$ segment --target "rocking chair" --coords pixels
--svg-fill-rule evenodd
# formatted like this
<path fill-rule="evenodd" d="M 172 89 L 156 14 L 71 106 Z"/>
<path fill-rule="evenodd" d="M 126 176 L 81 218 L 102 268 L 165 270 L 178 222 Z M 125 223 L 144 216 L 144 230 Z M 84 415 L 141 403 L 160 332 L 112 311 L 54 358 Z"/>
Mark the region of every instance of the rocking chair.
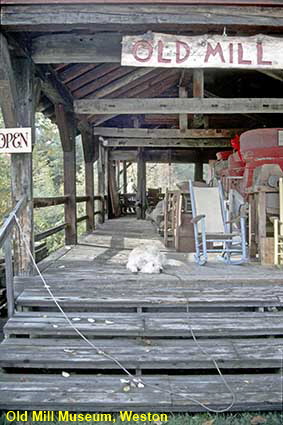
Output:
<path fill-rule="evenodd" d="M 229 220 L 229 211 L 227 203 L 224 199 L 223 192 L 221 186 L 217 187 L 193 187 L 193 183 L 190 179 L 189 184 L 189 188 L 191 200 L 195 242 L 195 260 L 198 265 L 202 265 L 206 264 L 208 257 L 208 253 L 220 253 L 220 259 L 227 264 L 242 264 L 248 261 L 246 241 L 246 232 L 245 217 L 240 217 L 234 220 Z"/>

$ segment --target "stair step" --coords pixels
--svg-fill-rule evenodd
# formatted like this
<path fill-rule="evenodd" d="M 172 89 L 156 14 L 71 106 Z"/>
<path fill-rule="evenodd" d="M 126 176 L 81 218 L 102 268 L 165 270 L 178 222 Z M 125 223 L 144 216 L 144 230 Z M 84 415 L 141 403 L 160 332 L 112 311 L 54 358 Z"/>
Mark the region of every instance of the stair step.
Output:
<path fill-rule="evenodd" d="M 283 289 L 282 282 L 282 274 L 276 269 L 272 269 L 272 277 L 270 272 L 263 274 L 255 264 L 257 274 L 253 276 L 249 275 L 247 271 L 243 274 L 238 266 L 237 269 L 237 276 L 225 273 L 225 268 L 222 269 L 223 276 L 219 270 L 217 275 L 213 275 L 213 268 L 208 268 L 210 275 L 203 274 L 203 269 L 201 274 L 190 273 L 189 269 L 183 273 L 178 270 L 175 275 L 161 273 L 161 274 L 147 276 L 139 274 L 123 273 L 115 273 L 112 265 L 112 272 L 103 267 L 99 272 L 92 264 L 92 270 L 86 271 L 83 267 L 80 269 L 74 269 L 64 268 L 55 273 L 48 269 L 48 274 L 45 275 L 48 284 L 53 288 L 64 290 L 78 290 L 78 288 L 93 291 L 107 289 L 111 290 L 125 292 L 139 289 L 150 290 L 171 288 L 200 289 L 204 288 L 209 289 L 245 288 L 258 289 L 263 287 L 270 290 L 270 288 Z M 19 292 L 25 289 L 35 289 L 44 290 L 41 278 L 37 276 L 31 277 L 15 277 L 15 285 Z M 241 266 L 241 269 L 246 270 L 245 266 Z M 182 280 L 175 276 L 181 276 Z"/>
<path fill-rule="evenodd" d="M 230 405 L 232 397 L 218 375 L 184 376 L 144 376 L 145 388 L 133 388 L 128 392 L 124 391 L 125 384 L 121 382 L 121 378 L 125 379 L 127 375 L 108 377 L 110 376 L 76 375 L 65 378 L 61 375 L 55 374 L 44 375 L 38 374 L 34 375 L 30 374 L 23 375 L 4 374 L 0 376 L 0 410 L 30 410 L 92 412 L 117 412 L 126 410 L 144 412 L 162 412 L 183 411 L 192 412 L 203 411 L 203 408 L 190 399 L 195 398 L 211 408 L 222 409 Z M 226 379 L 237 397 L 231 411 L 247 410 L 280 410 L 282 406 L 282 400 L 280 391 L 282 379 L 279 374 L 268 374 L 262 375 L 244 374 L 242 375 L 225 375 Z"/>
<path fill-rule="evenodd" d="M 196 289 L 177 287 L 171 284 L 169 288 L 164 287 L 160 288 L 128 288 L 124 293 L 120 286 L 116 289 L 99 288 L 95 287 L 91 289 L 83 290 L 75 289 L 53 289 L 54 295 L 62 307 L 67 308 L 112 308 L 153 307 L 157 308 L 186 306 L 189 302 L 190 307 L 254 307 L 283 306 L 282 300 L 283 296 L 283 287 L 261 287 L 257 288 L 253 287 L 249 288 L 225 288 L 214 289 L 210 288 Z M 53 300 L 46 290 L 34 290 L 26 289 L 17 297 L 17 305 L 20 307 L 31 307 L 42 308 L 55 306 Z"/>
<path fill-rule="evenodd" d="M 194 313 L 162 313 L 68 313 L 69 317 L 79 330 L 87 335 L 105 337 L 114 336 L 167 337 L 182 337 L 191 338 L 190 326 L 197 336 L 211 336 L 216 337 L 235 336 L 283 335 L 283 313 L 259 312 L 252 312 Z M 69 324 L 61 314 L 49 312 L 45 314 L 33 312 L 22 312 L 14 315 L 7 323 L 4 328 L 4 335 L 22 335 L 41 336 L 45 335 L 62 336 L 74 336 L 75 332 Z M 80 319 L 74 322 L 73 318 Z"/>
<path fill-rule="evenodd" d="M 222 369 L 280 368 L 282 359 L 283 338 L 277 338 L 222 340 L 218 339 L 200 340 L 199 344 L 208 354 L 204 353 L 193 340 L 152 340 L 146 339 L 139 341 L 119 338 L 110 340 L 92 340 L 95 346 L 118 359 L 126 368 L 135 369 L 215 369 L 211 357 L 218 362 Z M 0 347 L 0 367 L 13 368 L 37 368 L 60 369 L 117 369 L 117 364 L 108 358 L 99 354 L 83 340 L 55 339 L 34 339 L 12 338 L 4 340 Z"/>

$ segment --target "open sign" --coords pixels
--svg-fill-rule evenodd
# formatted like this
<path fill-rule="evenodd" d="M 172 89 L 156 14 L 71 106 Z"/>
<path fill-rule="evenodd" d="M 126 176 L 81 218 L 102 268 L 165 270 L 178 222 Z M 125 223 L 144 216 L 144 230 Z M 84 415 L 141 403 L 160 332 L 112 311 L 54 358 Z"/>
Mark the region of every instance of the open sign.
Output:
<path fill-rule="evenodd" d="M 4 129 L 0 129 L 0 153 L 32 153 L 32 143 L 31 128 L 6 128 Z"/>

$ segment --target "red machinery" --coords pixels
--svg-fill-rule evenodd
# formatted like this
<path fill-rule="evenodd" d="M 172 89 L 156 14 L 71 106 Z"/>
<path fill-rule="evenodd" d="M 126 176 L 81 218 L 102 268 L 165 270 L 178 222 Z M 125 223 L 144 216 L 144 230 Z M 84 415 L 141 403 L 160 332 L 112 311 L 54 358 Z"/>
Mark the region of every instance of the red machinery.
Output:
<path fill-rule="evenodd" d="M 283 128 L 264 128 L 262 129 L 251 130 L 244 133 L 238 138 L 232 139 L 232 144 L 237 150 L 233 152 L 226 151 L 217 153 L 217 162 L 215 167 L 216 175 L 222 179 L 226 191 L 232 188 L 237 189 L 244 197 L 246 189 L 250 188 L 254 185 L 255 169 L 263 165 L 270 164 L 278 164 L 283 172 Z"/>

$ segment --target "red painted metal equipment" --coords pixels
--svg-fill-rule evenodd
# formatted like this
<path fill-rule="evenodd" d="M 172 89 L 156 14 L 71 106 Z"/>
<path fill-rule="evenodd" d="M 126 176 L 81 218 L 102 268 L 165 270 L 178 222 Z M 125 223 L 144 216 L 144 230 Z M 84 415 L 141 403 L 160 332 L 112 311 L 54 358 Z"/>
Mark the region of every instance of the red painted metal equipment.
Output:
<path fill-rule="evenodd" d="M 238 146 L 239 150 L 229 155 L 227 151 L 217 153 L 218 160 L 215 167 L 216 175 L 222 179 L 225 190 L 235 188 L 245 197 L 246 190 L 252 188 L 254 181 L 255 169 L 267 164 L 278 164 L 283 172 L 283 128 L 265 128 L 261 129 L 251 130 L 241 134 Z"/>

